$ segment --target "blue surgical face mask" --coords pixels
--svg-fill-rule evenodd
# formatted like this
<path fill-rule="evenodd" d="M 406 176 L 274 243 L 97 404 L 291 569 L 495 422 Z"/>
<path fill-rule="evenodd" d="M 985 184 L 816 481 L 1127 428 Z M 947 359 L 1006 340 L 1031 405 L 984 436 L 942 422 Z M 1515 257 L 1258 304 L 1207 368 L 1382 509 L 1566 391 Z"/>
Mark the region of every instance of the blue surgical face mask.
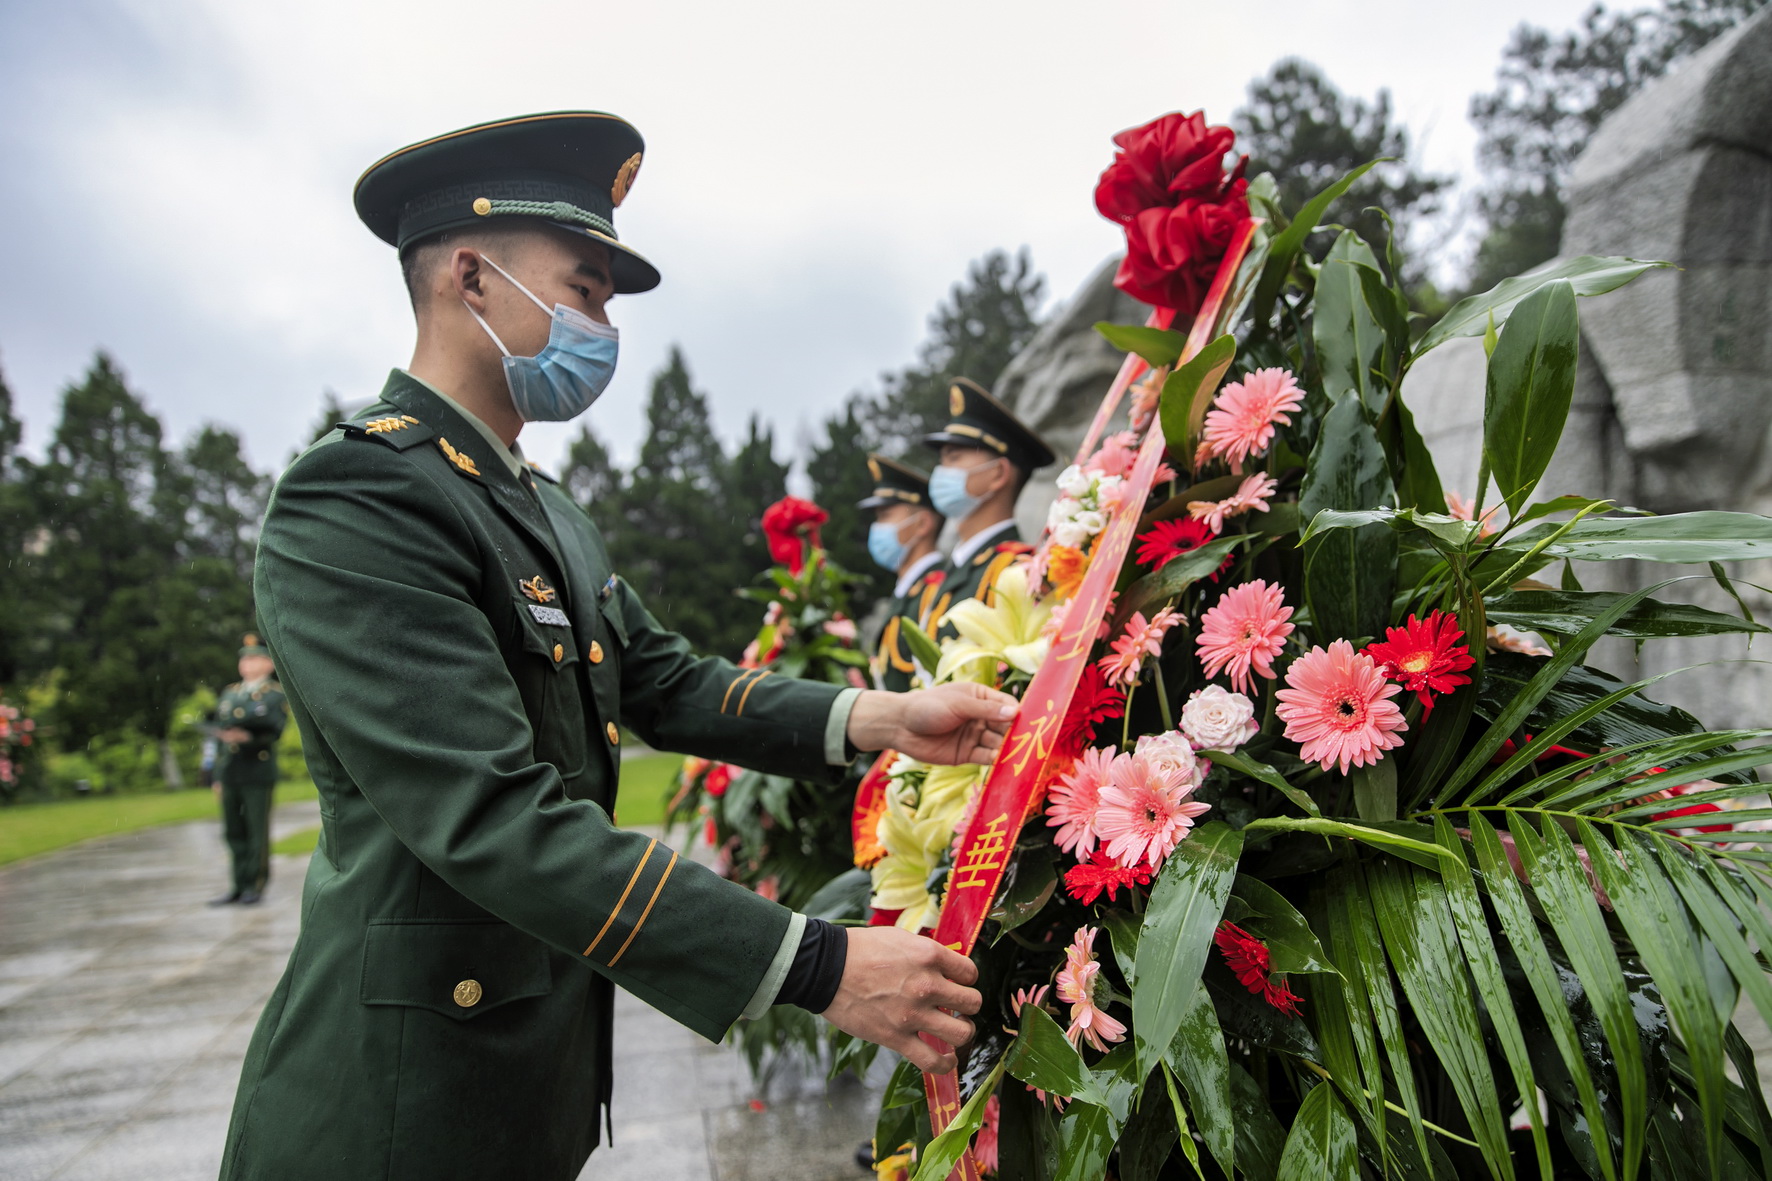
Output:
<path fill-rule="evenodd" d="M 983 497 L 973 495 L 966 489 L 970 475 L 985 464 L 970 468 L 942 465 L 935 468 L 929 480 L 929 494 L 933 508 L 948 520 L 959 521 L 971 514 L 983 501 Z"/>
<path fill-rule="evenodd" d="M 896 572 L 904 562 L 909 547 L 900 539 L 900 526 L 886 521 L 875 521 L 870 527 L 868 538 L 868 550 L 871 558 L 879 565 L 887 570 Z"/>
<path fill-rule="evenodd" d="M 549 312 L 548 306 L 489 257 L 485 261 L 553 319 L 548 344 L 535 357 L 514 357 L 477 311 L 468 309 L 504 355 L 503 368 L 515 410 L 526 421 L 567 421 L 586 411 L 608 386 L 618 359 L 619 330 L 597 322 L 575 309 L 559 303 Z"/>

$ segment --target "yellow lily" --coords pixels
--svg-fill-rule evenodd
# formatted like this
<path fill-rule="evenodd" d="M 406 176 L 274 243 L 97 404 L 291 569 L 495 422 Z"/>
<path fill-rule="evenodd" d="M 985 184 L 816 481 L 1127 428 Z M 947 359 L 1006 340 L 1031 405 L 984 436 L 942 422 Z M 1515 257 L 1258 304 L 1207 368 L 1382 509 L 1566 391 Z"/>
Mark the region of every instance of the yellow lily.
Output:
<path fill-rule="evenodd" d="M 1025 564 L 1017 564 L 1001 572 L 995 584 L 990 605 L 977 598 L 952 606 L 944 618 L 958 630 L 958 636 L 945 643 L 935 676 L 938 682 L 957 679 L 993 684 L 999 662 L 1031 675 L 1048 656 L 1052 642 L 1040 635 L 1052 609 L 1038 601 L 1030 586 Z"/>

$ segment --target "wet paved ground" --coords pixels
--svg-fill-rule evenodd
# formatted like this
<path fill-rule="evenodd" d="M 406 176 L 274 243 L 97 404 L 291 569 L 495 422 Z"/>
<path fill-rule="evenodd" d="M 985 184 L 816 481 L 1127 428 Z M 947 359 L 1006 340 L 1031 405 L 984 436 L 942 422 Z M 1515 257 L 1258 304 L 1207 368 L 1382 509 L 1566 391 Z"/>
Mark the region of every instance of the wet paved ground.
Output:
<path fill-rule="evenodd" d="M 89 843 L 0 869 L 0 1176 L 10 1181 L 208 1181 L 216 1177 L 239 1067 L 260 1009 L 274 986 L 296 935 L 305 858 L 277 857 L 267 901 L 261 906 L 208 908 L 203 903 L 223 888 L 225 855 L 216 823 L 195 823 L 152 829 Z M 596 1153 L 583 1176 L 598 1181 L 760 1181 L 764 1178 L 849 1181 L 864 1177 L 849 1157 L 869 1131 L 876 1095 L 860 1084 L 782 1072 L 760 1096 L 735 1050 L 710 1044 L 624 995 L 617 1014 L 615 1144 Z M 310 801 L 277 809 L 275 836 L 317 824 L 317 808 Z"/>

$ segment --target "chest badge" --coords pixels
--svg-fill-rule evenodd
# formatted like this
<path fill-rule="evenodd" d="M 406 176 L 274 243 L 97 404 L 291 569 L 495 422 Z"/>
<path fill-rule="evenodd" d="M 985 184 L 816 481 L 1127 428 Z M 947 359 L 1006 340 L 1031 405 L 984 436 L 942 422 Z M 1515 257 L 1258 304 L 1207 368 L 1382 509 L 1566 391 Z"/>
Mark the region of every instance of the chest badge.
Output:
<path fill-rule="evenodd" d="M 534 602 L 544 604 L 554 602 L 558 596 L 558 592 L 546 583 L 543 577 L 539 574 L 529 579 L 519 581 L 519 586 L 525 596 Z"/>

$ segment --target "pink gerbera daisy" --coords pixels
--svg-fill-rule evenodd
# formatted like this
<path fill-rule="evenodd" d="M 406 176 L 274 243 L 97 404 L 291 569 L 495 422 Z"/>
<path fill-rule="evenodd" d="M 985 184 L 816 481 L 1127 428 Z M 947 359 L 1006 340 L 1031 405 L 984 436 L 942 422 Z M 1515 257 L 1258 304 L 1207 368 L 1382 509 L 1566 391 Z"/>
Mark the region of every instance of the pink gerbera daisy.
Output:
<path fill-rule="evenodd" d="M 1077 930 L 1073 943 L 1066 949 L 1066 964 L 1057 974 L 1055 982 L 1059 998 L 1071 1006 L 1071 1022 L 1065 1036 L 1076 1046 L 1084 1039 L 1097 1051 L 1105 1050 L 1107 1045 L 1124 1039 L 1126 1026 L 1105 1011 L 1112 995 L 1106 981 L 1100 979 L 1100 966 L 1092 947 L 1099 929 L 1085 926 Z"/>
<path fill-rule="evenodd" d="M 1289 620 L 1294 610 L 1283 603 L 1283 589 L 1259 579 L 1232 588 L 1200 618 L 1200 632 L 1196 641 L 1206 676 L 1211 677 L 1228 668 L 1233 689 L 1247 694 L 1253 690 L 1252 672 L 1273 680 L 1272 660 L 1283 650 L 1285 638 L 1295 630 Z"/>
<path fill-rule="evenodd" d="M 1277 481 L 1258 471 L 1246 477 L 1233 495 L 1221 501 L 1190 501 L 1187 506 L 1191 518 L 1203 522 L 1215 533 L 1222 532 L 1225 519 L 1251 511 L 1268 512 L 1269 502 L 1277 487 Z"/>
<path fill-rule="evenodd" d="M 1106 436 L 1096 454 L 1087 461 L 1085 468 L 1102 476 L 1129 476 L 1138 455 L 1137 437 L 1129 431 Z"/>
<path fill-rule="evenodd" d="M 1335 764 L 1343 775 L 1352 767 L 1378 763 L 1384 751 L 1403 744 L 1398 732 L 1408 728 L 1399 707 L 1389 699 L 1402 691 L 1402 686 L 1388 682 L 1376 662 L 1341 638 L 1325 649 L 1317 646 L 1296 660 L 1287 671 L 1286 687 L 1278 691 L 1277 715 L 1286 722 L 1285 737 L 1301 744 L 1300 757 L 1307 762 L 1316 762 L 1325 770 Z"/>
<path fill-rule="evenodd" d="M 1142 612 L 1134 612 L 1121 636 L 1113 641 L 1111 654 L 1100 659 L 1098 663 L 1109 683 L 1131 685 L 1137 680 L 1145 657 L 1160 655 L 1163 638 L 1172 627 L 1184 621 L 1184 616 L 1166 607 L 1147 622 Z"/>
<path fill-rule="evenodd" d="M 1083 752 L 1072 767 L 1052 786 L 1046 811 L 1048 826 L 1059 828 L 1053 839 L 1060 848 L 1084 858 L 1095 849 L 1099 838 L 1096 826 L 1100 790 L 1108 781 L 1111 766 L 1116 760 L 1116 752 L 1110 748 L 1092 748 Z"/>
<path fill-rule="evenodd" d="M 1189 833 L 1195 818 L 1209 810 L 1209 805 L 1187 799 L 1195 783 L 1177 773 L 1163 771 L 1153 759 L 1134 756 L 1116 758 L 1108 771 L 1108 783 L 1100 789 L 1094 828 L 1108 855 L 1126 869 L 1145 864 L 1155 871 Z"/>
<path fill-rule="evenodd" d="M 1214 400 L 1214 407 L 1205 417 L 1203 440 L 1212 455 L 1227 460 L 1234 470 L 1239 470 L 1244 460 L 1265 450 L 1272 441 L 1276 424 L 1291 424 L 1288 414 L 1301 408 L 1303 393 L 1290 372 L 1279 367 L 1253 371 L 1241 382 L 1226 383 Z"/>

